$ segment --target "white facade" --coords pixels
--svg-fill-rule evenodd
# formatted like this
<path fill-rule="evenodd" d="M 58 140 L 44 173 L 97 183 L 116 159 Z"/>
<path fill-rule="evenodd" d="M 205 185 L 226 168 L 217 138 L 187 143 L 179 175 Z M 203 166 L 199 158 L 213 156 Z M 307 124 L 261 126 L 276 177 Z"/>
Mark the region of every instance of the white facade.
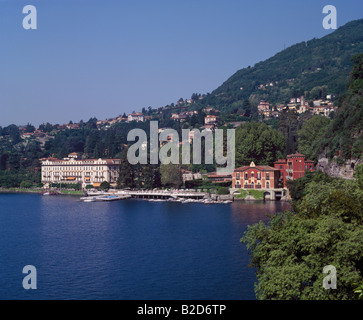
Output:
<path fill-rule="evenodd" d="M 129 115 L 128 116 L 128 122 L 135 121 L 139 122 L 143 122 L 144 121 L 144 117 L 142 113 L 134 113 Z"/>
<path fill-rule="evenodd" d="M 102 182 L 107 181 L 112 185 L 116 185 L 119 172 L 120 159 L 89 159 L 79 160 L 74 158 L 62 159 L 64 160 L 53 158 L 47 158 L 45 159 L 41 159 L 41 180 L 43 184 L 48 185 L 52 183 L 80 183 L 84 189 L 87 185 L 91 185 L 98 187 Z"/>

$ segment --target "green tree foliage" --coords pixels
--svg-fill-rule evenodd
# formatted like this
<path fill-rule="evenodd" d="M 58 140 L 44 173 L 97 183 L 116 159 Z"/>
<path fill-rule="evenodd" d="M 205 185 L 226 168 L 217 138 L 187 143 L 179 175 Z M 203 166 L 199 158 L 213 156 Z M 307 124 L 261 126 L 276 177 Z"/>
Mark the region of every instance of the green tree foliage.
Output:
<path fill-rule="evenodd" d="M 155 175 L 154 173 L 155 169 L 153 169 L 151 165 L 145 165 L 143 169 L 143 173 L 142 176 L 143 182 L 142 187 L 146 189 L 151 189 L 154 187 L 155 183 L 154 184 Z"/>
<path fill-rule="evenodd" d="M 307 157 L 307 159 L 317 160 L 320 145 L 322 137 L 326 134 L 327 129 L 331 121 L 327 118 L 323 116 L 319 115 L 315 115 L 310 119 L 304 122 L 301 129 L 298 132 L 298 151 L 303 154 Z"/>
<path fill-rule="evenodd" d="M 220 195 L 226 195 L 230 193 L 229 190 L 229 188 L 227 187 L 219 187 L 217 190 L 217 194 Z"/>
<path fill-rule="evenodd" d="M 260 222 L 249 227 L 241 241 L 246 244 L 251 256 L 251 263 L 257 270 L 257 283 L 255 287 L 256 296 L 260 299 L 303 300 L 327 300 L 358 299 L 354 291 L 357 283 L 362 283 L 363 277 L 363 190 L 361 186 L 363 180 L 360 175 L 354 180 L 345 180 L 327 178 L 322 180 L 320 174 L 310 178 L 305 186 L 307 190 L 295 199 L 294 212 L 288 211 L 276 215 L 267 223 Z M 327 290 L 322 287 L 324 277 L 323 268 L 327 265 L 334 265 L 337 271 L 337 290 Z"/>
<path fill-rule="evenodd" d="M 239 70 L 209 95 L 198 101 L 202 105 L 213 105 L 221 111 L 229 112 L 233 109 L 232 105 L 240 101 L 249 100 L 254 107 L 262 100 L 266 100 L 274 104 L 288 102 L 291 97 L 298 97 L 303 94 L 309 99 L 324 97 L 326 93 L 343 94 L 346 88 L 346 80 L 349 74 L 351 66 L 351 56 L 363 52 L 362 36 L 363 32 L 363 19 L 350 22 L 321 39 L 313 39 L 309 41 L 298 43 L 278 53 L 274 56 L 253 66 Z M 274 86 L 265 86 L 271 82 Z"/>
<path fill-rule="evenodd" d="M 278 130 L 282 133 L 285 138 L 285 148 L 284 153 L 287 154 L 292 154 L 296 152 L 297 148 L 297 144 L 299 124 L 298 117 L 297 113 L 291 110 L 287 110 L 289 111 L 284 111 L 281 113 L 278 125 Z"/>
<path fill-rule="evenodd" d="M 129 162 L 127 158 L 127 149 L 125 149 L 122 153 L 120 166 L 119 169 L 119 176 L 117 182 L 117 187 L 118 189 L 127 188 L 132 188 L 135 186 L 134 177 L 134 169 L 132 165 Z"/>
<path fill-rule="evenodd" d="M 357 288 L 354 289 L 354 291 L 357 295 L 358 293 L 358 298 L 359 300 L 363 300 L 363 283 L 361 284 L 357 284 Z"/>
<path fill-rule="evenodd" d="M 107 181 L 103 181 L 100 186 L 100 190 L 103 190 L 108 191 L 110 187 L 110 185 Z"/>
<path fill-rule="evenodd" d="M 285 139 L 283 135 L 276 130 L 272 129 L 263 123 L 257 123 L 251 122 L 240 125 L 236 130 L 236 134 L 235 138 L 236 144 L 236 167 L 248 165 L 253 161 L 257 164 L 262 165 L 273 165 L 273 162 L 282 157 L 285 147 Z"/>
<path fill-rule="evenodd" d="M 179 188 L 183 183 L 182 179 L 182 175 L 180 165 L 176 165 L 171 163 L 169 164 L 163 164 L 160 166 L 161 182 L 164 187 L 170 187 Z"/>
<path fill-rule="evenodd" d="M 339 98 L 337 115 L 328 128 L 320 144 L 320 151 L 327 151 L 327 157 L 332 158 L 339 153 L 344 159 L 362 158 L 363 154 L 363 70 L 363 54 L 359 54 L 352 57 L 353 66 L 350 75 L 346 93 Z"/>

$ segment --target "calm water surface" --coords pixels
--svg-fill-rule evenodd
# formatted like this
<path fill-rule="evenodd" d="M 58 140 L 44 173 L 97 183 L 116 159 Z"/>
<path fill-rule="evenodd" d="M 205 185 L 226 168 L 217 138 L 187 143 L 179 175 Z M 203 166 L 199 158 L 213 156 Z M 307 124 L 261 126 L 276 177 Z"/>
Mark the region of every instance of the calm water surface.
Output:
<path fill-rule="evenodd" d="M 254 299 L 254 270 L 248 267 L 249 257 L 244 245 L 240 243 L 240 239 L 249 224 L 268 219 L 264 214 L 277 212 L 290 208 L 286 202 L 235 202 L 231 204 L 206 205 L 195 203 L 184 204 L 176 203 L 156 203 L 139 200 L 128 200 L 106 203 L 85 203 L 72 196 L 45 196 L 25 194 L 0 194 L 0 299 L 147 299 L 174 300 L 190 299 L 194 300 L 213 299 Z M 22 272 L 24 265 L 34 265 L 37 270 L 37 290 L 25 290 L 21 284 L 25 276 Z"/>

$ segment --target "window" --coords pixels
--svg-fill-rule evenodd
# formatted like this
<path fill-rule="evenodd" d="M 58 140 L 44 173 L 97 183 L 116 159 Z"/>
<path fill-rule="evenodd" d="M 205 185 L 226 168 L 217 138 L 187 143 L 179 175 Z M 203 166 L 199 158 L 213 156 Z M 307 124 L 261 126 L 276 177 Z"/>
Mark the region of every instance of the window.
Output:
<path fill-rule="evenodd" d="M 268 181 L 266 184 L 266 188 L 269 189 L 270 187 L 270 185 Z"/>
<path fill-rule="evenodd" d="M 266 173 L 266 180 L 270 180 L 270 176 L 269 173 Z"/>
<path fill-rule="evenodd" d="M 245 180 L 248 180 L 248 173 L 246 171 L 245 176 Z"/>
<path fill-rule="evenodd" d="M 257 179 L 260 180 L 261 178 L 261 173 L 259 172 L 257 172 Z"/>
<path fill-rule="evenodd" d="M 254 172 L 251 173 L 251 178 L 254 178 Z"/>
<path fill-rule="evenodd" d="M 240 180 L 240 173 L 237 173 L 236 175 L 236 179 L 239 180 Z"/>

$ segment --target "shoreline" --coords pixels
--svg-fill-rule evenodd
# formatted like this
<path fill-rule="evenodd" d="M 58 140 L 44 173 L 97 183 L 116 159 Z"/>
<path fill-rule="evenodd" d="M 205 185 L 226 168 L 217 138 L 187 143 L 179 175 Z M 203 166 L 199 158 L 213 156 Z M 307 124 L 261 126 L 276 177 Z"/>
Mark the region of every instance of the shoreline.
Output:
<path fill-rule="evenodd" d="M 267 199 L 255 198 L 250 195 L 245 198 L 236 197 L 231 195 L 224 195 L 210 194 L 210 198 L 214 200 L 219 200 L 223 201 L 226 200 L 230 200 L 233 202 L 261 202 L 274 201 L 289 202 L 289 200 L 287 199 L 273 200 Z M 13 188 L 0 188 L 0 194 L 43 194 L 44 190 L 42 189 L 33 189 Z M 56 190 L 60 193 L 58 195 L 84 196 L 84 191 L 68 190 Z M 103 194 L 115 194 L 110 192 L 106 192 Z"/>
<path fill-rule="evenodd" d="M 27 194 L 41 194 L 45 191 L 42 189 L 31 189 L 13 188 L 0 188 L 0 194 L 20 193 Z M 83 191 L 69 191 L 63 190 L 59 191 L 58 189 L 58 192 L 60 192 L 60 195 L 75 195 L 79 196 L 84 194 Z"/>

